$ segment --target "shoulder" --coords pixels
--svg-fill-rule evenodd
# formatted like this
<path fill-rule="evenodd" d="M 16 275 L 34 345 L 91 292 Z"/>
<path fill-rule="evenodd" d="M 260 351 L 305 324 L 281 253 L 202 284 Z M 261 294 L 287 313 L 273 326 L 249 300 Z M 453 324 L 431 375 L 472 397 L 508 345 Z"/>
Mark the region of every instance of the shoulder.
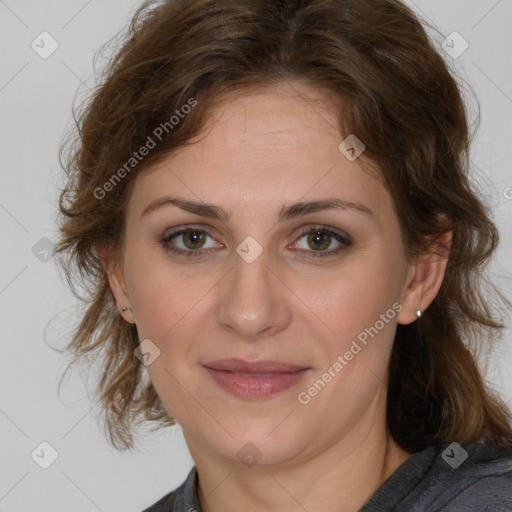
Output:
<path fill-rule="evenodd" d="M 452 443 L 440 451 L 438 456 L 430 472 L 432 481 L 437 483 L 437 488 L 429 508 L 434 511 L 453 512 L 487 511 L 498 512 L 512 511 L 512 449 L 492 445 L 474 444 L 464 447 Z M 459 461 L 452 462 L 458 457 Z"/>
<path fill-rule="evenodd" d="M 196 467 L 194 466 L 183 483 L 178 487 L 164 496 L 147 508 L 141 512 L 188 512 L 193 509 L 196 512 L 200 512 L 197 494 L 197 474 Z"/>
<path fill-rule="evenodd" d="M 471 444 L 462 446 L 454 443 L 436 443 L 414 454 L 397 469 L 370 499 L 360 512 L 383 512 L 387 511 L 400 512 L 512 512 L 512 446 L 508 448 L 489 444 Z"/>
<path fill-rule="evenodd" d="M 470 511 L 487 512 L 508 512 L 512 511 L 512 474 L 507 475 L 490 475 L 481 477 L 477 480 L 468 485 L 465 489 L 461 490 L 448 500 L 441 510 L 448 512 Z"/>
<path fill-rule="evenodd" d="M 176 509 L 175 504 L 177 495 L 179 495 L 179 488 L 167 494 L 147 508 L 146 508 L 141 512 L 174 512 Z"/>

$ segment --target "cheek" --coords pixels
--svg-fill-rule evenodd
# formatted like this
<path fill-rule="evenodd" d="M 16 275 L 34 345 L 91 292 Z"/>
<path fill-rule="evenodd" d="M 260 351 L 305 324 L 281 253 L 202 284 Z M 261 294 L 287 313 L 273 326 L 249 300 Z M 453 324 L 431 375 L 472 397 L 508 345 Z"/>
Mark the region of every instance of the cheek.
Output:
<path fill-rule="evenodd" d="M 388 350 L 393 338 L 398 311 L 401 307 L 398 302 L 400 295 L 400 283 L 399 267 L 381 258 L 379 262 L 369 254 L 358 256 L 351 265 L 345 268 L 333 279 L 323 280 L 322 293 L 317 292 L 320 288 L 310 289 L 305 304 L 313 304 L 318 316 L 333 335 L 323 339 L 330 339 L 329 347 L 326 347 L 331 357 L 349 349 L 353 340 L 368 341 L 376 338 L 388 341 L 379 345 L 385 354 Z"/>
<path fill-rule="evenodd" d="M 132 290 L 133 294 L 134 311 L 136 316 L 135 319 L 140 337 L 149 338 L 161 339 L 163 334 L 170 329 L 178 314 L 178 306 L 180 299 L 180 294 L 172 291 L 167 282 L 163 280 L 153 273 L 147 271 L 143 277 L 135 282 Z"/>
<path fill-rule="evenodd" d="M 176 265 L 172 265 L 161 255 L 156 256 L 149 251 L 147 255 L 141 251 L 132 253 L 126 267 L 131 280 L 130 290 L 139 339 L 149 339 L 158 346 L 161 352 L 159 363 L 163 362 L 166 366 L 178 358 L 184 359 L 197 334 L 204 324 L 204 319 L 208 318 L 211 306 L 211 295 L 207 292 L 212 290 L 219 278 L 214 272 L 182 270 Z"/>
<path fill-rule="evenodd" d="M 177 272 L 172 272 L 169 265 L 154 248 L 148 249 L 147 253 L 140 249 L 134 248 L 131 252 L 127 252 L 126 269 L 129 280 L 129 286 L 135 318 L 140 339 L 147 338 L 154 340 L 157 344 L 161 344 L 166 334 L 171 330 L 178 319 L 185 315 L 187 305 L 191 299 L 186 295 L 191 295 L 190 287 L 186 286 L 183 278 Z"/>
<path fill-rule="evenodd" d="M 159 348 L 159 354 L 146 369 L 157 392 L 172 415 L 180 421 L 187 416 L 187 395 L 183 386 L 187 389 L 188 369 L 187 364 L 191 341 L 198 324 L 194 319 L 195 311 L 200 309 L 199 299 L 204 293 L 192 285 L 190 277 L 184 278 L 164 268 L 149 265 L 138 274 L 142 277 L 134 282 L 133 289 L 135 319 L 140 340 L 149 339 Z"/>

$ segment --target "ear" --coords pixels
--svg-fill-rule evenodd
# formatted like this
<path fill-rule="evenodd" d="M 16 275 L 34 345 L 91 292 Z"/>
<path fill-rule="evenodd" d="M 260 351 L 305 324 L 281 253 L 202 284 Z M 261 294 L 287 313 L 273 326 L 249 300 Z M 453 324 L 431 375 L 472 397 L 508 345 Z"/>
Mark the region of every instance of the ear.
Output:
<path fill-rule="evenodd" d="M 98 254 L 107 275 L 111 291 L 115 299 L 117 309 L 126 321 L 130 323 L 135 324 L 129 293 L 121 263 L 118 259 L 114 257 L 110 244 L 104 244 L 98 247 Z M 122 308 L 126 306 L 127 308 L 123 313 Z"/>
<path fill-rule="evenodd" d="M 416 315 L 417 310 L 424 312 L 436 297 L 440 289 L 445 273 L 450 251 L 453 232 L 449 231 L 436 238 L 434 246 L 435 251 L 418 255 L 410 266 L 402 297 L 401 303 L 403 307 L 398 316 L 397 320 L 399 324 L 407 325 L 418 319 Z"/>

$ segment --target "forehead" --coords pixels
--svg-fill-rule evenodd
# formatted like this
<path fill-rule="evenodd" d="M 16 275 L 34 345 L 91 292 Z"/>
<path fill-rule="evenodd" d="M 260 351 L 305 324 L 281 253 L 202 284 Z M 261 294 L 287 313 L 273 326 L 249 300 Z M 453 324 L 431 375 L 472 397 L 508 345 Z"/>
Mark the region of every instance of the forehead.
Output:
<path fill-rule="evenodd" d="M 325 93 L 300 84 L 281 85 L 225 99 L 213 111 L 205 129 L 187 145 L 180 148 L 158 163 L 137 176 L 131 205 L 141 210 L 159 194 L 181 192 L 182 196 L 211 203 L 228 205 L 237 199 L 244 202 L 233 207 L 243 206 L 245 211 L 261 212 L 261 208 L 276 210 L 285 203 L 329 197 L 338 192 L 341 197 L 371 201 L 375 204 L 390 202 L 375 166 L 363 156 L 352 162 L 337 148 L 345 137 L 340 131 L 337 111 Z"/>

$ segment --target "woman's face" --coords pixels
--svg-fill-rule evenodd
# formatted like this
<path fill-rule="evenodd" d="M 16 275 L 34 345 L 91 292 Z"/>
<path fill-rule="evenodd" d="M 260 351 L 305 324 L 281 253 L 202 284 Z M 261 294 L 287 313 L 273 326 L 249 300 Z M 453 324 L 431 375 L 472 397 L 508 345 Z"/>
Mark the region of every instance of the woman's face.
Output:
<path fill-rule="evenodd" d="M 182 427 L 190 447 L 235 461 L 274 464 L 297 462 L 329 448 L 342 439 L 363 439 L 375 427 L 385 429 L 386 370 L 397 322 L 410 323 L 419 304 L 411 304 L 409 287 L 412 267 L 407 264 L 399 226 L 390 196 L 363 154 L 353 161 L 350 148 L 338 149 L 343 138 L 337 130 L 335 113 L 326 96 L 299 84 L 283 85 L 234 99 L 215 110 L 215 122 L 202 138 L 137 176 L 127 213 L 124 264 L 119 282 L 127 297 L 116 291 L 119 306 L 130 304 L 134 311 L 124 318 L 136 323 L 139 336 L 149 354 L 147 370 L 161 400 Z M 228 371 L 206 369 L 216 361 L 233 358 L 250 362 L 275 361 L 301 368 L 232 368 Z M 195 213 L 161 200 L 167 197 L 195 203 Z M 346 207 L 314 207 L 317 201 L 337 201 Z M 168 236 L 192 226 L 194 232 Z M 143 212 L 156 201 L 161 205 Z M 309 101 L 295 93 L 309 94 Z"/>

